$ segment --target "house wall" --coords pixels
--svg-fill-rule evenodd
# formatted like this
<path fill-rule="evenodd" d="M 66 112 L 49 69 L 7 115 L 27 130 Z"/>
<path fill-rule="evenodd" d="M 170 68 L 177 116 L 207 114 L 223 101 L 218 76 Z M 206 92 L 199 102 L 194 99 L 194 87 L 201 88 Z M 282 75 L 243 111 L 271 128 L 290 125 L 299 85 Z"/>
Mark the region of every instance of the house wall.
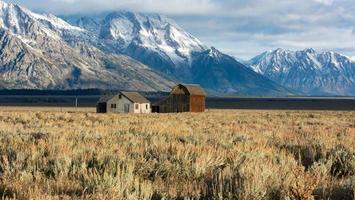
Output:
<path fill-rule="evenodd" d="M 125 113 L 125 105 L 129 105 L 129 113 L 133 113 L 134 111 L 134 104 L 128 99 L 124 96 L 122 94 L 122 98 L 120 99 L 119 100 L 119 95 L 117 95 L 115 96 L 107 102 L 107 112 L 110 113 Z M 111 106 L 112 104 L 116 104 L 116 108 L 112 108 Z"/>
<path fill-rule="evenodd" d="M 110 113 L 126 113 L 125 106 L 125 105 L 129 105 L 129 112 L 127 113 L 151 113 L 151 108 L 150 103 L 141 103 L 143 104 L 137 103 L 133 103 L 127 98 L 126 98 L 123 94 L 121 99 L 120 100 L 119 95 L 117 95 L 115 96 L 107 102 L 107 112 Z M 112 104 L 116 104 L 116 108 L 112 108 L 111 106 Z M 136 106 L 137 104 L 137 108 Z"/>
<path fill-rule="evenodd" d="M 138 104 L 140 103 L 135 103 L 134 106 L 134 113 L 151 113 L 151 107 L 150 103 L 146 103 Z"/>

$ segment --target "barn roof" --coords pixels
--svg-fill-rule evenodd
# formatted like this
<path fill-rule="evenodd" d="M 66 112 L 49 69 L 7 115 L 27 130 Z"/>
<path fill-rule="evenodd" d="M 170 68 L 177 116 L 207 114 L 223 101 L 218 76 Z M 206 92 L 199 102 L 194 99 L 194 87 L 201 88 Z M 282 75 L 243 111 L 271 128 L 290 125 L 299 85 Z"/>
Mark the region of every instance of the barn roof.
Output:
<path fill-rule="evenodd" d="M 190 95 L 200 95 L 205 96 L 206 94 L 204 90 L 200 85 L 196 84 L 180 84 L 177 86 L 175 87 L 182 87 L 186 88 L 186 89 Z"/>
<path fill-rule="evenodd" d="M 128 98 L 128 99 L 134 103 L 150 103 L 150 101 L 148 100 L 143 96 L 137 92 L 121 92 L 121 94 Z"/>

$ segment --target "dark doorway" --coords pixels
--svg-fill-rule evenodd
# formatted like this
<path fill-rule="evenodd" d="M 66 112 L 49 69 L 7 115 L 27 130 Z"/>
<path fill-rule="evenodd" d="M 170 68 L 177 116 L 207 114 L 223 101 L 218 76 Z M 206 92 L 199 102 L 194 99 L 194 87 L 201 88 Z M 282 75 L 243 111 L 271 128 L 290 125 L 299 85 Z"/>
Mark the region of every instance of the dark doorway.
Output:
<path fill-rule="evenodd" d="M 98 103 L 97 106 L 96 111 L 97 109 L 97 113 L 107 113 L 107 103 Z"/>

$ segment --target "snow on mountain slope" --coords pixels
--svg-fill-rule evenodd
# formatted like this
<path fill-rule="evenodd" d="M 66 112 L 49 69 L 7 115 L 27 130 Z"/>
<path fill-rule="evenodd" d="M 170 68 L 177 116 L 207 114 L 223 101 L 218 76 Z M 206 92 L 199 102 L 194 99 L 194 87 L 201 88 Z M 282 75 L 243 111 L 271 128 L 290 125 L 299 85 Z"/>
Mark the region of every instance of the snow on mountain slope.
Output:
<path fill-rule="evenodd" d="M 278 49 L 273 51 L 265 52 L 249 61 L 250 66 L 253 70 L 282 85 L 298 91 L 304 92 L 310 95 L 355 95 L 355 63 L 351 61 L 348 57 L 342 55 L 334 52 L 323 52 L 319 53 L 312 49 L 307 49 L 300 51 L 293 51 L 282 49 Z"/>
<path fill-rule="evenodd" d="M 173 21 L 163 16 L 156 14 L 150 14 L 136 13 L 124 11 L 110 13 L 105 16 L 91 17 L 67 17 L 66 19 L 74 25 L 79 26 L 87 30 L 96 30 L 95 33 L 100 42 L 94 42 L 101 45 L 99 47 L 109 52 L 126 54 L 146 64 L 167 74 L 176 74 L 176 76 L 185 74 L 183 68 L 190 65 L 192 52 L 200 52 L 208 49 L 202 42 L 185 31 Z M 96 25 L 96 28 L 92 27 Z"/>
<path fill-rule="evenodd" d="M 78 32 L 83 32 L 86 31 L 78 27 L 73 26 L 61 19 L 55 16 L 50 14 L 44 15 L 37 14 L 27 9 L 15 4 L 10 4 L 0 1 L 0 27 L 5 30 L 7 30 L 12 33 L 21 35 L 44 34 L 47 36 L 59 39 L 59 34 L 65 31 Z M 30 28 L 34 25 L 38 25 L 38 30 L 35 32 Z"/>
<path fill-rule="evenodd" d="M 168 90 L 174 83 L 165 78 L 139 62 L 127 56 L 105 53 L 88 43 L 84 43 L 80 38 L 90 35 L 86 30 L 73 26 L 62 20 L 52 15 L 40 15 L 14 4 L 8 4 L 0 1 L 0 88 L 62 89 L 85 88 L 122 89 L 154 91 Z"/>
<path fill-rule="evenodd" d="M 201 51 L 207 48 L 198 40 L 198 39 L 192 36 L 181 28 L 171 20 L 163 16 L 156 14 L 146 14 L 127 12 L 115 12 L 110 14 L 104 19 L 101 31 L 101 38 L 107 39 L 112 38 L 116 40 L 122 41 L 121 46 L 126 49 L 131 43 L 136 43 L 143 47 L 151 48 L 168 55 L 173 56 L 177 59 L 185 58 L 189 56 L 191 51 Z"/>

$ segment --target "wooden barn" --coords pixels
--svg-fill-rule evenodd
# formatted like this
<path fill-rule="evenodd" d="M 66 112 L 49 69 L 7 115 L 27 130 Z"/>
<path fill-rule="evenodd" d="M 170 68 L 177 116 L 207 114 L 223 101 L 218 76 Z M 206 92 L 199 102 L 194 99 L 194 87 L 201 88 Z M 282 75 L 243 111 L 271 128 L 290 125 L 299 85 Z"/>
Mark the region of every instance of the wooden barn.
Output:
<path fill-rule="evenodd" d="M 119 94 L 115 95 L 108 95 L 101 97 L 96 107 L 97 113 L 149 113 L 151 112 L 151 108 L 150 101 L 148 100 L 140 94 L 136 92 L 120 92 Z"/>
<path fill-rule="evenodd" d="M 206 94 L 203 88 L 198 85 L 192 84 L 179 84 L 173 88 L 169 96 L 162 100 L 156 103 L 152 107 L 152 112 L 161 113 L 169 113 L 190 112 L 205 112 L 205 102 Z"/>

